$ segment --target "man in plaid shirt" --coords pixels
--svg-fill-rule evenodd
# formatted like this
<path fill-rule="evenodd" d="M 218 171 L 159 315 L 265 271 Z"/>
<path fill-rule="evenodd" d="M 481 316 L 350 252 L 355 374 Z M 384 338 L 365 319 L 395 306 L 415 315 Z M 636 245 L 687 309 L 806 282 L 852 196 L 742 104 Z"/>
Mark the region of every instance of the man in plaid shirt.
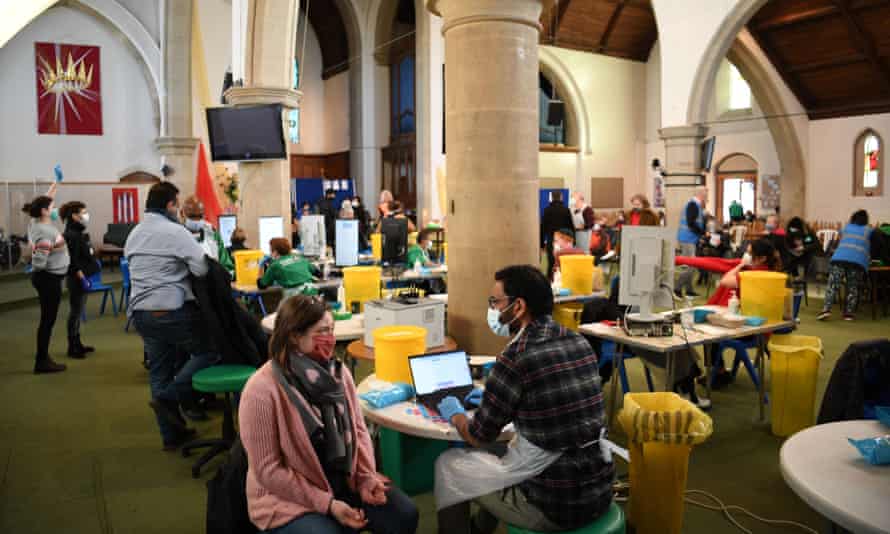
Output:
<path fill-rule="evenodd" d="M 482 510 L 470 522 L 468 501 L 439 511 L 439 533 L 493 533 L 500 519 L 517 527 L 540 531 L 572 530 L 591 523 L 606 511 L 611 503 L 614 466 L 603 459 L 598 441 L 605 423 L 601 387 L 596 355 L 583 337 L 558 324 L 552 318 L 553 298 L 549 282 L 539 270 L 531 266 L 512 266 L 498 271 L 489 301 L 489 325 L 496 334 L 514 336 L 497 360 L 487 380 L 481 404 L 473 419 L 467 419 L 459 399 L 447 397 L 439 405 L 440 414 L 455 426 L 465 441 L 476 448 L 494 443 L 505 424 L 513 422 L 518 433 L 538 448 L 553 452 L 562 452 L 561 456 L 541 473 L 514 486 L 476 499 Z"/>

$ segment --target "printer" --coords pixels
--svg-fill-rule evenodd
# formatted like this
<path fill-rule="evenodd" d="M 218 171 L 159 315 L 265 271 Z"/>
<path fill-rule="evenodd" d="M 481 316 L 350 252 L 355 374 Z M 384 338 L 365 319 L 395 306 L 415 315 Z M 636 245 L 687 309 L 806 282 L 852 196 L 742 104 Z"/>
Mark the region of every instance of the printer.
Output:
<path fill-rule="evenodd" d="M 364 323 L 365 329 L 364 340 L 365 346 L 374 347 L 373 332 L 376 328 L 385 326 L 404 325 L 418 326 L 426 329 L 426 347 L 438 347 L 445 344 L 445 302 L 427 298 L 402 299 L 386 299 L 366 301 L 364 308 Z"/>

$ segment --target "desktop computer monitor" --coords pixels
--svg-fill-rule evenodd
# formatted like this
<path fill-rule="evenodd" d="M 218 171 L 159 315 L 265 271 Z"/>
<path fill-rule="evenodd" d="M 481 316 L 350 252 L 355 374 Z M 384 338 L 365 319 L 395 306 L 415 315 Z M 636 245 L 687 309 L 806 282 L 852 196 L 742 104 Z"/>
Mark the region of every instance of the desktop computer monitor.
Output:
<path fill-rule="evenodd" d="M 224 244 L 227 248 L 231 246 L 231 236 L 237 226 L 237 215 L 219 215 L 218 220 L 219 228 L 219 232 Z"/>
<path fill-rule="evenodd" d="M 626 226 L 622 228 L 621 243 L 619 304 L 627 306 L 638 306 L 641 311 L 637 314 L 631 314 L 630 317 L 637 320 L 652 321 L 658 318 L 651 313 L 655 306 L 669 308 L 673 306 L 674 255 L 676 230 L 663 227 L 639 226 Z"/>
<path fill-rule="evenodd" d="M 341 266 L 354 266 L 358 264 L 358 235 L 359 229 L 357 220 L 341 220 L 337 219 L 335 229 L 336 233 L 335 246 L 335 255 L 336 265 Z"/>
<path fill-rule="evenodd" d="M 300 220 L 300 237 L 303 249 L 304 256 L 321 256 L 325 250 L 326 246 L 326 242 L 325 219 L 323 215 L 304 215 Z"/>
<path fill-rule="evenodd" d="M 259 228 L 259 242 L 260 248 L 266 255 L 270 255 L 270 250 L 269 243 L 271 239 L 284 237 L 284 221 L 282 216 L 263 216 L 258 218 Z"/>

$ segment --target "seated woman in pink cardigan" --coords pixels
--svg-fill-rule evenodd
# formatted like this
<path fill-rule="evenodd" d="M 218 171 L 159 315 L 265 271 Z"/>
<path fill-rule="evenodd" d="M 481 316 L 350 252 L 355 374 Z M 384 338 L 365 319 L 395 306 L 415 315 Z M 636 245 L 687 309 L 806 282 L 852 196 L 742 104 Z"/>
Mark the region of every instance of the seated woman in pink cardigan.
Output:
<path fill-rule="evenodd" d="M 335 342 L 332 316 L 321 299 L 301 295 L 292 297 L 280 305 L 270 344 L 270 360 L 255 373 L 247 383 L 240 400 L 239 417 L 241 438 L 247 454 L 249 466 L 246 486 L 249 514 L 253 523 L 263 532 L 281 534 L 336 534 L 366 531 L 381 534 L 414 534 L 418 523 L 418 512 L 412 501 L 397 489 L 387 485 L 388 480 L 376 472 L 373 446 L 362 416 L 353 379 L 347 368 L 332 358 Z"/>

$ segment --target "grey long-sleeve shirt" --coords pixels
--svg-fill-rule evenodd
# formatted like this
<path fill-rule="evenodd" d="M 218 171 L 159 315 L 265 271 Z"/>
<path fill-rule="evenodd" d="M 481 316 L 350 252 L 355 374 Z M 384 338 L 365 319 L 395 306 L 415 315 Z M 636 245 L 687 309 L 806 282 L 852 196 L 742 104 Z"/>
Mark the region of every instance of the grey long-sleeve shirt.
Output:
<path fill-rule="evenodd" d="M 199 276 L 206 275 L 208 268 L 203 249 L 184 226 L 172 222 L 162 215 L 155 213 L 146 213 L 144 220 L 133 229 L 126 242 L 124 253 L 129 262 L 131 281 L 131 293 L 128 311 L 151 310 L 172 310 L 180 308 L 186 302 L 194 299 L 189 278 L 189 273 Z"/>

